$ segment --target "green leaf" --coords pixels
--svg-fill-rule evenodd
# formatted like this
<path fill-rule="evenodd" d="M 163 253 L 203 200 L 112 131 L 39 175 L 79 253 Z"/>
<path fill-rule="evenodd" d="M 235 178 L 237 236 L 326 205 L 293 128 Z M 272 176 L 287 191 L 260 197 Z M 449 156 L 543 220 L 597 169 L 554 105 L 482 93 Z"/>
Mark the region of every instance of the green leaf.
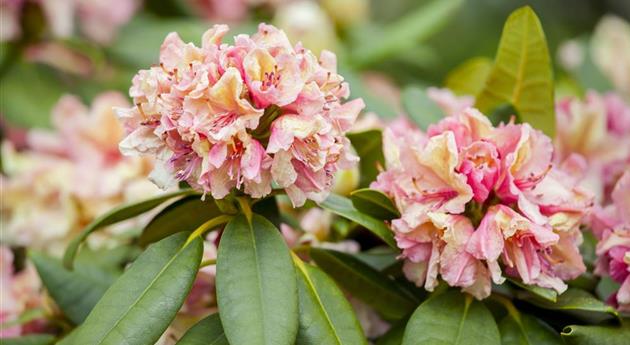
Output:
<path fill-rule="evenodd" d="M 360 76 L 359 73 L 344 65 L 343 61 L 339 61 L 338 66 L 339 74 L 343 76 L 345 81 L 351 86 L 351 92 L 352 98 L 361 98 L 365 103 L 365 112 L 373 112 L 379 116 L 380 118 L 393 119 L 397 117 L 399 112 L 396 110 L 395 104 L 391 104 L 383 99 L 380 95 L 375 93 L 364 81 Z"/>
<path fill-rule="evenodd" d="M 409 116 L 418 127 L 426 131 L 429 125 L 439 122 L 443 118 L 444 114 L 442 110 L 434 101 L 430 99 L 426 93 L 426 91 L 418 87 L 410 86 L 403 89 L 401 96 L 402 105 Z"/>
<path fill-rule="evenodd" d="M 270 222 L 258 215 L 254 215 L 250 224 L 242 213 L 228 223 L 221 238 L 218 254 L 216 281 L 217 297 L 221 320 L 228 340 L 233 344 L 264 345 L 290 345 L 294 342 L 298 327 L 298 300 L 295 270 L 287 246 L 279 232 Z"/>
<path fill-rule="evenodd" d="M 596 326 L 572 325 L 564 328 L 561 335 L 567 345 L 599 345 L 603 344 L 610 345 L 627 345 L 630 338 L 630 326 Z"/>
<path fill-rule="evenodd" d="M 177 200 L 168 206 L 154 217 L 147 225 L 143 231 L 139 239 L 139 245 L 144 246 L 162 239 L 180 231 L 191 232 L 208 220 L 217 216 L 221 213 L 213 200 L 202 201 L 198 195 L 193 195 Z"/>
<path fill-rule="evenodd" d="M 32 253 L 31 258 L 47 291 L 67 317 L 76 325 L 81 324 L 99 300 L 116 279 L 116 275 L 109 271 L 92 263 L 83 261 L 77 263 L 75 270 L 71 271 L 67 270 L 62 264 L 60 260 L 38 253 Z"/>
<path fill-rule="evenodd" d="M 400 287 L 397 283 L 380 272 L 348 254 L 331 250 L 311 248 L 310 254 L 312 259 L 346 291 L 371 306 L 385 318 L 391 320 L 399 320 L 412 312 L 418 302 L 415 298 Z"/>
<path fill-rule="evenodd" d="M 482 112 L 489 113 L 496 107 L 505 103 L 512 104 L 519 114 L 520 121 L 529 123 L 553 138 L 555 133 L 553 73 L 545 36 L 538 17 L 530 7 L 526 6 L 513 12 L 506 21 L 501 38 L 494 65 L 483 89 L 477 98 L 476 105 Z"/>
<path fill-rule="evenodd" d="M 380 337 L 376 343 L 376 345 L 401 345 L 403 340 L 405 328 L 406 324 L 407 326 L 408 319 L 402 319 L 391 327 L 385 334 Z"/>
<path fill-rule="evenodd" d="M 385 224 L 384 222 L 368 215 L 361 213 L 353 206 L 351 201 L 348 199 L 338 195 L 332 194 L 325 200 L 318 205 L 321 207 L 341 216 L 357 223 L 369 230 L 384 241 L 387 244 L 393 248 L 397 248 L 392 232 Z"/>
<path fill-rule="evenodd" d="M 219 315 L 215 313 L 205 318 L 198 322 L 186 332 L 182 338 L 175 345 L 229 345 L 229 344 L 223 330 Z"/>
<path fill-rule="evenodd" d="M 609 276 L 604 276 L 600 278 L 600 279 L 596 287 L 595 292 L 598 298 L 602 300 L 607 300 L 612 294 L 617 292 L 620 287 L 620 283 L 614 280 Z"/>
<path fill-rule="evenodd" d="M 568 313 L 581 319 L 590 321 L 597 322 L 613 317 L 618 317 L 618 314 L 614 308 L 606 304 L 587 292 L 583 290 L 575 288 L 568 288 L 565 292 L 559 295 L 556 304 L 547 300 L 540 299 L 530 295 L 516 295 L 519 297 L 541 308 L 545 309 L 563 311 Z"/>
<path fill-rule="evenodd" d="M 468 60 L 463 63 L 450 72 L 448 74 L 445 81 L 445 86 L 456 94 L 461 96 L 466 95 L 476 96 L 482 91 L 492 68 L 493 63 L 490 59 L 483 57 L 477 57 Z"/>
<path fill-rule="evenodd" d="M 382 132 L 379 130 L 369 130 L 362 132 L 357 132 L 346 134 L 360 158 L 359 167 L 360 165 L 360 181 L 359 186 L 363 188 L 369 186 L 376 178 L 379 173 L 379 166 L 383 167 L 385 161 L 382 146 Z"/>
<path fill-rule="evenodd" d="M 156 342 L 171 322 L 182 305 L 192 286 L 201 260 L 203 247 L 201 239 L 196 238 L 182 248 L 187 238 L 187 233 L 178 233 L 151 245 L 121 277 L 110 287 L 72 338 L 75 344 L 88 345 L 120 344 L 133 345 L 151 345 Z"/>
<path fill-rule="evenodd" d="M 511 278 L 507 278 L 508 281 L 517 286 L 545 300 L 552 302 L 556 302 L 558 294 L 555 290 L 549 288 L 545 288 L 534 285 L 528 285 L 516 279 Z"/>
<path fill-rule="evenodd" d="M 193 194 L 197 193 L 190 189 L 186 189 L 170 193 L 160 195 L 153 198 L 130 204 L 120 206 L 99 217 L 85 227 L 81 233 L 70 242 L 64 254 L 63 262 L 65 267 L 72 269 L 74 259 L 80 246 L 87 238 L 90 234 L 99 229 L 139 215 L 153 209 L 166 201 L 175 197 Z"/>
<path fill-rule="evenodd" d="M 370 266 L 379 271 L 381 271 L 395 264 L 400 262 L 397 258 L 400 253 L 389 247 L 383 246 L 379 246 L 363 251 L 353 254 L 353 256 Z"/>
<path fill-rule="evenodd" d="M 393 202 L 383 193 L 377 190 L 366 188 L 362 188 L 351 193 L 351 201 L 356 209 L 364 213 L 383 220 L 389 220 L 400 217 L 400 214 Z"/>
<path fill-rule="evenodd" d="M 353 50 L 352 61 L 356 67 L 365 67 L 386 60 L 387 58 L 414 47 L 420 42 L 429 38 L 445 26 L 465 1 L 461 0 L 433 0 L 421 6 L 383 29 L 381 35 L 376 35 L 365 40 L 358 42 Z"/>
<path fill-rule="evenodd" d="M 501 335 L 501 345 L 563 345 L 563 341 L 558 333 L 542 321 L 532 316 L 525 314 L 519 314 L 516 319 L 511 315 L 507 315 L 499 324 L 499 328 Z"/>
<path fill-rule="evenodd" d="M 49 345 L 54 343 L 55 339 L 54 335 L 42 334 L 35 335 L 27 335 L 19 337 L 7 338 L 0 339 L 0 344 L 5 345 Z"/>
<path fill-rule="evenodd" d="M 419 306 L 411 317 L 406 327 L 402 345 L 416 345 L 433 344 L 448 345 L 452 344 L 463 345 L 501 345 L 498 329 L 490 311 L 481 302 L 474 300 L 471 296 L 455 290 L 451 290 L 439 295 L 432 297 Z"/>
<path fill-rule="evenodd" d="M 296 341 L 297 345 L 306 345 L 333 344 L 342 345 L 367 344 L 360 325 L 351 306 L 343 294 L 329 277 L 318 268 L 304 263 L 299 258 L 293 257 L 298 273 L 299 317 L 299 328 Z"/>

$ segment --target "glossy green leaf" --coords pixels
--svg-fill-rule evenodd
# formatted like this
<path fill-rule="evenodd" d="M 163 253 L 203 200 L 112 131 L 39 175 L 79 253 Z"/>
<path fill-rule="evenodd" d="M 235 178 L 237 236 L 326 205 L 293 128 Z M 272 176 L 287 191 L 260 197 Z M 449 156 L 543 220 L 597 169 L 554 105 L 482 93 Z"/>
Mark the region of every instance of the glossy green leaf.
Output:
<path fill-rule="evenodd" d="M 71 241 L 66 250 L 63 260 L 64 266 L 70 269 L 72 268 L 74 259 L 81 244 L 86 240 L 89 235 L 100 228 L 126 220 L 139 215 L 153 209 L 168 200 L 180 196 L 193 194 L 197 193 L 189 189 L 185 189 L 170 193 L 160 195 L 153 198 L 130 204 L 120 206 L 99 217 L 85 227 L 81 233 Z"/>
<path fill-rule="evenodd" d="M 499 324 L 499 328 L 501 335 L 501 345 L 563 345 L 563 342 L 559 334 L 551 327 L 535 317 L 525 314 L 519 314 L 516 318 L 511 315 L 507 315 Z"/>
<path fill-rule="evenodd" d="M 83 261 L 76 264 L 76 268 L 72 271 L 68 270 L 62 265 L 61 261 L 43 254 L 32 253 L 31 258 L 47 291 L 67 317 L 75 324 L 81 324 L 108 288 L 113 284 L 117 276 L 110 271 L 96 265 L 92 263 Z"/>
<path fill-rule="evenodd" d="M 27 335 L 18 337 L 8 338 L 4 338 L 0 339 L 0 344 L 3 345 L 49 345 L 54 343 L 55 339 L 54 335 L 42 334 L 36 334 L 38 335 L 32 334 L 34 335 Z"/>
<path fill-rule="evenodd" d="M 478 94 L 482 91 L 484 87 L 493 65 L 492 60 L 484 57 L 477 57 L 468 60 L 451 71 L 447 76 L 445 82 L 445 86 L 456 94 L 461 96 L 466 95 L 476 96 Z"/>
<path fill-rule="evenodd" d="M 293 257 L 297 269 L 299 304 L 299 329 L 295 345 L 317 345 L 321 344 L 342 345 L 367 344 L 365 336 L 351 306 L 343 294 L 329 277 L 318 268 L 304 263 L 299 258 Z"/>
<path fill-rule="evenodd" d="M 370 305 L 386 319 L 395 320 L 403 318 L 414 310 L 418 302 L 411 294 L 401 288 L 396 282 L 380 272 L 348 254 L 331 250 L 312 248 L 310 252 L 311 258 L 316 262 L 318 266 L 334 279 L 341 287 L 355 297 Z"/>
<path fill-rule="evenodd" d="M 526 6 L 513 12 L 506 21 L 501 38 L 494 65 L 483 89 L 477 98 L 476 105 L 482 112 L 488 113 L 501 104 L 510 103 L 518 112 L 520 121 L 529 123 L 549 136 L 554 137 L 555 130 L 553 73 L 545 36 L 538 17 L 530 7 Z"/>
<path fill-rule="evenodd" d="M 454 345 L 500 345 L 501 343 L 499 331 L 490 311 L 483 304 L 472 297 L 457 290 L 453 290 L 431 297 L 418 307 L 411 317 L 406 327 L 402 345 L 423 345 L 427 344 Z"/>
<path fill-rule="evenodd" d="M 558 295 L 555 290 L 549 288 L 545 288 L 534 285 L 528 285 L 516 279 L 511 278 L 507 278 L 508 281 L 517 286 L 541 298 L 550 302 L 556 302 Z"/>
<path fill-rule="evenodd" d="M 360 180 L 359 187 L 365 188 L 369 186 L 376 178 L 379 173 L 378 167 L 384 167 L 385 161 L 382 146 L 382 132 L 379 130 L 367 130 L 367 131 L 350 133 L 346 134 L 360 159 L 359 165 L 360 169 Z"/>
<path fill-rule="evenodd" d="M 559 295 L 555 303 L 528 295 L 519 297 L 541 308 L 545 309 L 563 311 L 568 313 L 581 319 L 597 322 L 613 317 L 618 317 L 616 310 L 612 307 L 599 300 L 589 293 L 583 290 L 575 288 L 568 288 L 565 292 Z"/>
<path fill-rule="evenodd" d="M 184 247 L 188 233 L 178 233 L 151 245 L 132 265 L 106 292 L 73 337 L 74 344 L 89 345 L 123 344 L 130 345 L 151 345 L 156 342 L 171 322 L 182 305 L 193 283 L 201 260 L 203 247 L 201 239 L 196 238 Z"/>
<path fill-rule="evenodd" d="M 561 334 L 564 341 L 567 345 L 626 345 L 629 343 L 630 335 L 630 326 L 598 326 L 572 325 L 564 328 Z"/>
<path fill-rule="evenodd" d="M 410 86 L 403 89 L 401 96 L 401 100 L 406 113 L 408 114 L 410 118 L 417 126 L 423 130 L 427 129 L 429 125 L 439 122 L 444 116 L 442 109 L 432 100 L 427 96 L 426 91 L 421 88 L 413 86 Z"/>
<path fill-rule="evenodd" d="M 227 338 L 231 344 L 264 345 L 290 345 L 294 342 L 298 327 L 298 300 L 295 270 L 287 246 L 279 232 L 270 222 L 258 215 L 253 215 L 251 225 L 242 213 L 228 223 L 221 238 L 218 252 L 216 286 L 220 316 Z"/>
<path fill-rule="evenodd" d="M 420 42 L 427 39 L 444 27 L 458 10 L 463 3 L 463 0 L 432 0 L 416 9 L 383 29 L 381 34 L 369 38 L 369 40 L 358 42 L 353 52 L 352 60 L 355 65 L 359 67 L 363 67 L 377 63 L 382 61 L 389 57 L 414 47 Z"/>
<path fill-rule="evenodd" d="M 379 219 L 388 220 L 400 217 L 400 214 L 393 202 L 383 193 L 374 189 L 364 188 L 355 191 L 351 193 L 351 200 L 355 208 L 359 211 Z"/>
<path fill-rule="evenodd" d="M 186 332 L 182 338 L 175 345 L 229 345 L 229 344 L 223 330 L 219 315 L 215 313 L 205 318 L 198 322 Z"/>
<path fill-rule="evenodd" d="M 204 201 L 197 195 L 193 195 L 177 200 L 168 206 L 154 217 L 147 225 L 143 231 L 139 239 L 139 245 L 144 246 L 162 239 L 180 231 L 191 232 L 208 220 L 213 218 L 221 213 L 212 199 Z"/>
<path fill-rule="evenodd" d="M 350 200 L 338 195 L 332 194 L 325 200 L 319 204 L 321 207 L 350 220 L 354 221 L 367 229 L 383 240 L 387 244 L 393 248 L 397 248 L 392 232 L 385 224 L 384 222 L 373 217 L 360 212 L 355 208 Z"/>

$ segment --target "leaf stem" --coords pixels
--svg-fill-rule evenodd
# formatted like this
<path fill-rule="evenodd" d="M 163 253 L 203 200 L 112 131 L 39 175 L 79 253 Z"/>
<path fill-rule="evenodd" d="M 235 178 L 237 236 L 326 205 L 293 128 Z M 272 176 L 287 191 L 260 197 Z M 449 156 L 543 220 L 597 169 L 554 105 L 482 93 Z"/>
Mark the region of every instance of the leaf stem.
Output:
<path fill-rule="evenodd" d="M 248 197 L 237 197 L 237 200 L 241 209 L 241 210 L 246 217 L 249 223 L 251 224 L 253 214 L 251 209 L 250 200 Z"/>
<path fill-rule="evenodd" d="M 185 243 L 184 247 L 196 238 L 198 237 L 202 237 L 204 233 L 218 226 L 226 223 L 230 221 L 233 217 L 232 215 L 220 215 L 209 220 L 204 223 L 192 232 Z"/>
<path fill-rule="evenodd" d="M 199 267 L 200 268 L 202 268 L 208 266 L 215 265 L 216 263 L 216 258 L 214 259 L 210 259 L 202 261 Z"/>

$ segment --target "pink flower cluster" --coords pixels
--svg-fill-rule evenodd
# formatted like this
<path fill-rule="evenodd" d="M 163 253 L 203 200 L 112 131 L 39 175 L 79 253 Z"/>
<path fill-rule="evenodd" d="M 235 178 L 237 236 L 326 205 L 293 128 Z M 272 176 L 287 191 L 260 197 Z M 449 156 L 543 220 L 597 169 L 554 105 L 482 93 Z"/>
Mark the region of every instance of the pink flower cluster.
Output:
<path fill-rule="evenodd" d="M 592 202 L 592 197 L 578 184 L 585 163 L 579 156 L 572 156 L 560 166 L 552 164 L 553 147 L 550 139 L 527 124 L 507 123 L 494 128 L 484 115 L 472 108 L 466 108 L 429 127 L 426 134 L 407 125 L 395 124 L 384 131 L 385 169 L 371 186 L 391 196 L 401 213 L 401 218 L 393 220 L 391 225 L 405 261 L 404 272 L 409 279 L 431 291 L 437 286 L 439 274 L 449 285 L 460 287 L 481 300 L 491 293 L 491 281 L 501 284 L 505 275 L 516 278 L 524 283 L 554 289 L 562 293 L 566 288 L 565 281 L 576 277 L 586 270 L 578 250 L 581 239 L 579 225 Z"/>
<path fill-rule="evenodd" d="M 336 56 L 325 50 L 318 59 L 299 44 L 292 46 L 283 32 L 270 25 L 261 24 L 256 35 L 236 35 L 233 46 L 221 42 L 228 29 L 227 25 L 217 25 L 203 34 L 201 47 L 184 43 L 176 33 L 169 34 L 162 45 L 158 65 L 139 72 L 134 78 L 130 93 L 136 106 L 118 111 L 129 135 L 119 144 L 124 155 L 153 155 L 160 161 L 149 178 L 160 187 L 166 188 L 180 181 L 186 181 L 193 187 L 220 199 L 236 188 L 257 199 L 270 193 L 273 185 L 285 189 L 295 206 L 302 205 L 306 199 L 321 200 L 328 194 L 335 171 L 349 166 L 358 159 L 351 151 L 349 141 L 344 135 L 350 128 L 364 105 L 361 99 L 341 103 L 349 94 L 349 87 L 336 72 Z"/>
<path fill-rule="evenodd" d="M 597 203 L 608 203 L 610 194 L 616 182 L 626 169 L 630 168 L 630 106 L 620 97 L 614 93 L 600 94 L 594 91 L 589 91 L 584 100 L 573 98 L 566 98 L 559 101 L 556 106 L 557 135 L 555 142 L 558 159 L 562 159 L 576 153 L 582 155 L 587 161 L 588 168 L 586 172 L 585 181 L 589 188 L 595 195 Z"/>
<path fill-rule="evenodd" d="M 610 297 L 610 302 L 622 311 L 630 311 L 630 191 L 630 169 L 627 169 L 617 183 L 611 194 L 612 203 L 602 208 L 595 208 L 592 217 L 592 229 L 595 235 L 599 240 L 596 251 L 598 256 L 595 273 L 602 276 L 609 276 L 621 285 L 618 291 Z"/>

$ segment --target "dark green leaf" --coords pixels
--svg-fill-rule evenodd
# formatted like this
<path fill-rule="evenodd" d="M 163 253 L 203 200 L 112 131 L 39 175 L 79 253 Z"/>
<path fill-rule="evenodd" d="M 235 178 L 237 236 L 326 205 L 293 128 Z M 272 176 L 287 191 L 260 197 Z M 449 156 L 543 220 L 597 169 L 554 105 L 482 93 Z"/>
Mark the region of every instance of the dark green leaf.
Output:
<path fill-rule="evenodd" d="M 572 325 L 564 328 L 561 335 L 567 345 L 626 345 L 629 343 L 630 335 L 630 326 L 596 326 Z"/>
<path fill-rule="evenodd" d="M 287 246 L 279 232 L 270 222 L 258 215 L 253 215 L 251 225 L 242 213 L 228 223 L 221 238 L 218 254 L 216 284 L 218 304 L 222 323 L 228 340 L 233 344 L 264 345 L 290 345 L 294 342 L 298 327 L 298 300 L 295 270 Z"/>
<path fill-rule="evenodd" d="M 518 320 L 511 315 L 507 315 L 499 324 L 499 328 L 501 335 L 501 345 L 562 345 L 563 341 L 558 333 L 542 321 L 532 316 L 525 314 L 519 314 Z"/>
<path fill-rule="evenodd" d="M 481 302 L 474 300 L 471 296 L 456 290 L 452 290 L 430 298 L 418 307 L 411 317 L 404 332 L 403 345 L 422 345 L 426 344 L 455 345 L 501 345 L 499 330 L 490 312 Z"/>
<path fill-rule="evenodd" d="M 408 319 L 402 319 L 391 327 L 384 335 L 380 337 L 376 343 L 376 345 L 401 345 L 403 340 L 406 324 L 407 326 Z"/>
<path fill-rule="evenodd" d="M 380 247 L 375 247 L 368 250 L 359 252 L 353 255 L 356 258 L 377 270 L 381 271 L 395 264 L 400 261 L 396 257 L 400 254 L 390 247 L 382 246 L 378 246 Z"/>
<path fill-rule="evenodd" d="M 294 258 L 298 274 L 299 316 L 299 329 L 295 345 L 317 345 L 321 344 L 342 345 L 367 344 L 360 325 L 351 306 L 343 294 L 329 277 L 319 269 L 304 263 L 298 258 Z"/>
<path fill-rule="evenodd" d="M 278 207 L 278 204 L 275 197 L 268 197 L 255 203 L 252 207 L 253 212 L 262 216 L 268 220 L 278 228 L 279 228 L 283 220 Z"/>
<path fill-rule="evenodd" d="M 552 302 L 556 302 L 558 294 L 555 290 L 549 288 L 545 288 L 534 285 L 528 285 L 516 279 L 511 278 L 507 278 L 508 281 L 517 286 L 532 293 L 533 294 L 545 300 Z"/>
<path fill-rule="evenodd" d="M 392 320 L 400 319 L 412 312 L 418 302 L 415 298 L 404 290 L 393 280 L 371 267 L 348 254 L 331 250 L 312 248 L 310 252 L 311 258 L 346 291 L 371 306 L 385 318 Z"/>
<path fill-rule="evenodd" d="M 223 330 L 219 315 L 215 313 L 205 318 L 198 322 L 186 332 L 182 338 L 175 345 L 229 345 L 229 344 Z"/>
<path fill-rule="evenodd" d="M 37 335 L 27 335 L 19 337 L 10 338 L 6 338 L 0 339 L 0 344 L 3 345 L 50 345 L 55 341 L 55 337 L 53 335 L 43 334 L 39 334 Z"/>
<path fill-rule="evenodd" d="M 359 187 L 368 187 L 376 178 L 379 173 L 378 166 L 384 166 L 384 157 L 382 147 L 382 134 L 380 130 L 366 130 L 368 131 L 349 133 L 347 136 L 350 140 L 357 153 L 360 158 L 359 167 L 360 165 L 360 180 Z"/>
<path fill-rule="evenodd" d="M 511 14 L 505 23 L 494 65 L 483 89 L 477 98 L 476 105 L 482 112 L 488 113 L 501 104 L 510 103 L 518 112 L 520 121 L 529 123 L 549 136 L 554 137 L 555 129 L 553 72 L 544 32 L 537 16 L 529 6 L 525 6 L 518 9 Z"/>
<path fill-rule="evenodd" d="M 187 189 L 162 195 L 135 203 L 120 206 L 99 217 L 85 227 L 81 233 L 71 241 L 66 250 L 63 260 L 64 266 L 70 269 L 72 268 L 74 259 L 80 246 L 87 238 L 90 234 L 99 229 L 139 215 L 153 209 L 166 201 L 175 197 L 193 194 L 197 192 Z"/>
<path fill-rule="evenodd" d="M 414 123 L 423 130 L 427 129 L 429 125 L 439 122 L 443 118 L 444 114 L 442 110 L 434 101 L 430 99 L 426 93 L 426 91 L 418 87 L 413 86 L 409 86 L 402 91 L 401 98 L 404 109 Z"/>
<path fill-rule="evenodd" d="M 458 95 L 466 95 L 475 96 L 483 90 L 485 83 L 492 68 L 493 63 L 490 59 L 483 57 L 478 57 L 468 60 L 451 71 L 447 76 L 444 85 Z"/>
<path fill-rule="evenodd" d="M 351 193 L 351 201 L 356 209 L 364 213 L 383 220 L 389 220 L 400 217 L 400 214 L 390 199 L 383 193 L 374 189 L 364 188 L 355 191 Z"/>
<path fill-rule="evenodd" d="M 162 239 L 180 231 L 187 232 L 191 232 L 208 220 L 213 218 L 221 213 L 213 200 L 208 200 L 204 201 L 197 195 L 193 195 L 177 200 L 168 206 L 154 217 L 147 225 L 143 231 L 139 239 L 139 245 L 144 246 Z"/>
<path fill-rule="evenodd" d="M 124 344 L 129 345 L 151 345 L 156 342 L 171 322 L 182 305 L 194 281 L 201 259 L 203 247 L 201 239 L 196 238 L 182 248 L 187 238 L 187 233 L 178 233 L 151 245 L 136 261 L 106 292 L 73 337 L 73 343 L 84 345 Z"/>
<path fill-rule="evenodd" d="M 392 232 L 385 224 L 384 222 L 375 218 L 360 212 L 353 206 L 351 201 L 348 199 L 339 195 L 331 194 L 326 200 L 319 204 L 323 208 L 359 224 L 369 230 L 384 241 L 387 244 L 393 248 L 397 248 Z"/>
<path fill-rule="evenodd" d="M 47 291 L 67 317 L 75 324 L 81 324 L 105 292 L 116 279 L 116 275 L 112 274 L 111 270 L 107 270 L 92 263 L 84 261 L 77 263 L 75 270 L 71 271 L 64 268 L 60 260 L 41 254 L 32 253 L 31 258 Z"/>
<path fill-rule="evenodd" d="M 607 300 L 612 294 L 617 292 L 620 288 L 620 284 L 608 276 L 604 276 L 600 278 L 600 279 L 596 287 L 596 294 L 599 299 L 603 300 Z"/>
<path fill-rule="evenodd" d="M 614 308 L 599 300 L 589 293 L 583 290 L 575 288 L 568 288 L 565 292 L 559 295 L 556 303 L 541 299 L 530 295 L 518 296 L 527 301 L 541 308 L 545 309 L 563 311 L 584 320 L 595 322 L 599 322 L 612 317 L 619 317 Z"/>

